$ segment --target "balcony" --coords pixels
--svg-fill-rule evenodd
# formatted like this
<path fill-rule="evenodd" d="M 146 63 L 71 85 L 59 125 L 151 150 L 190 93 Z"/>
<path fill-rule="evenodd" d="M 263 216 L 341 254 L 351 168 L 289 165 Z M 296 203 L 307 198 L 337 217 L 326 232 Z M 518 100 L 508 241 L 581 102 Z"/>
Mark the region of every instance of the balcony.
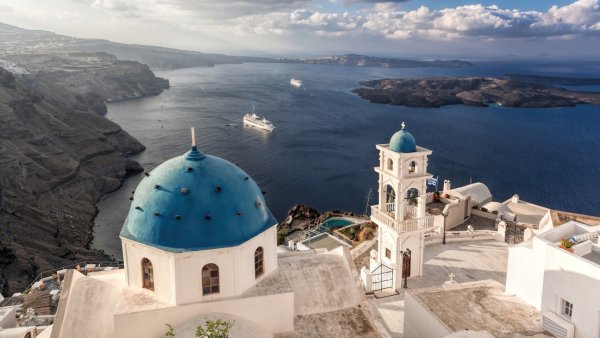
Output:
<path fill-rule="evenodd" d="M 396 220 L 395 218 L 380 210 L 378 205 L 372 205 L 371 208 L 371 219 L 378 223 L 383 224 L 394 229 L 400 233 L 410 232 L 433 227 L 433 215 L 428 215 L 421 218 L 411 219 L 400 221 Z"/>

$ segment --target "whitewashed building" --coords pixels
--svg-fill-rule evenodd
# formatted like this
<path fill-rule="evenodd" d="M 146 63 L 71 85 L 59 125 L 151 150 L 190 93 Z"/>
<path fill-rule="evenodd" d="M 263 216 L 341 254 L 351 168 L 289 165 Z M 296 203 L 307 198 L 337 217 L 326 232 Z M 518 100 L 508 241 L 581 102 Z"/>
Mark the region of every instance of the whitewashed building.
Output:
<path fill-rule="evenodd" d="M 402 129 L 393 135 L 389 143 L 376 145 L 376 149 L 379 150 L 379 165 L 374 168 L 378 176 L 378 204 L 371 207 L 371 218 L 378 226 L 378 250 L 371 252 L 370 271 L 364 270 L 360 272 L 367 291 L 382 289 L 401 289 L 402 283 L 403 269 L 406 277 L 422 276 L 424 241 L 423 232 L 433 229 L 433 217 L 426 212 L 426 196 L 427 180 L 433 176 L 427 171 L 428 157 L 433 151 L 417 146 L 414 136 L 407 131 L 402 122 Z"/>
<path fill-rule="evenodd" d="M 168 324 L 173 326 L 177 337 L 193 336 L 196 327 L 208 319 L 230 320 L 233 324 L 230 337 L 272 337 L 278 334 L 294 333 L 298 336 L 315 336 L 317 332 L 325 332 L 328 336 L 353 337 L 378 337 L 377 332 L 368 313 L 362 311 L 366 302 L 347 247 L 341 247 L 324 254 L 317 254 L 312 251 L 277 254 L 276 222 L 266 205 L 262 192 L 252 178 L 236 165 L 217 157 L 203 154 L 194 145 L 189 152 L 165 162 L 146 175 L 136 189 L 128 216 L 122 228 L 121 237 L 125 268 L 84 275 L 74 270 L 67 270 L 54 324 L 41 333 L 41 337 L 63 338 L 80 337 L 93 338 L 164 337 Z M 363 324 L 359 328 L 340 325 L 340 321 L 349 319 Z"/>
<path fill-rule="evenodd" d="M 506 292 L 514 294 L 539 310 L 543 317 L 544 329 L 558 337 L 595 338 L 600 337 L 600 285 L 600 244 L 598 240 L 599 226 L 592 227 L 574 221 L 570 222 L 535 236 L 532 240 L 510 247 L 509 252 L 506 285 Z M 560 241 L 564 239 L 577 243 L 572 247 L 573 252 L 560 248 Z"/>

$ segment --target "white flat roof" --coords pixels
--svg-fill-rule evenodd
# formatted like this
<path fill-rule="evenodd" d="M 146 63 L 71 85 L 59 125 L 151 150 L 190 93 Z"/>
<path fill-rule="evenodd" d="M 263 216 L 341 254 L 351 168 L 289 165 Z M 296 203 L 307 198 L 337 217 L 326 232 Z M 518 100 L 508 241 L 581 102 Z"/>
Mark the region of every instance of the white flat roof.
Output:
<path fill-rule="evenodd" d="M 522 333 L 543 332 L 540 313 L 532 306 L 527 304 L 516 296 L 505 293 L 503 285 L 493 280 L 485 280 L 476 282 L 460 283 L 448 288 L 439 287 L 407 291 L 423 304 L 426 310 L 435 316 L 453 332 L 464 330 L 486 331 L 497 337 L 503 337 L 513 333 Z"/>

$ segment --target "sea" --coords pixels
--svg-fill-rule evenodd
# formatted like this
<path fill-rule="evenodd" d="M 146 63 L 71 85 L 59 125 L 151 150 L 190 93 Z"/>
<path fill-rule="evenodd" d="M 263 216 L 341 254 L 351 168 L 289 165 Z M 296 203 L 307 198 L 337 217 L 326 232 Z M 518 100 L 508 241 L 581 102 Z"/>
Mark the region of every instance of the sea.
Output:
<path fill-rule="evenodd" d="M 387 143 L 403 122 L 418 144 L 433 151 L 429 159 L 429 172 L 439 179 L 439 189 L 447 178 L 456 187 L 473 182 L 483 182 L 489 187 L 495 200 L 503 201 L 517 193 L 524 200 L 555 209 L 600 216 L 600 105 L 579 105 L 575 107 L 544 109 L 509 108 L 495 105 L 486 108 L 455 105 L 438 108 L 414 108 L 370 103 L 351 92 L 361 81 L 382 78 L 439 76 L 501 76 L 506 73 L 517 73 L 579 77 L 600 77 L 599 63 L 546 61 L 475 61 L 471 68 L 421 68 L 413 69 L 350 67 L 330 65 L 280 64 L 251 63 L 171 70 L 155 70 L 156 75 L 170 80 L 171 88 L 156 96 L 109 104 L 107 118 L 118 124 L 148 148 L 134 157 L 148 172 L 167 159 L 184 154 L 191 146 L 190 127 L 195 127 L 198 147 L 205 153 L 221 157 L 238 165 L 254 178 L 265 193 L 268 206 L 278 221 L 284 220 L 289 209 L 299 203 L 321 210 L 342 210 L 365 213 L 368 205 L 376 203 L 378 175 L 373 170 L 379 164 L 375 144 Z M 129 197 L 144 174 L 140 174 L 126 179 L 121 189 L 104 197 L 97 205 L 99 212 L 95 220 L 93 247 L 121 259 L 121 244 L 118 236 L 130 206 Z M 251 111 L 272 121 L 277 128 L 270 132 L 242 126 L 242 116 Z M 292 77 L 302 79 L 303 86 L 295 89 L 289 82 Z M 575 88 L 590 91 L 600 91 L 599 85 Z"/>

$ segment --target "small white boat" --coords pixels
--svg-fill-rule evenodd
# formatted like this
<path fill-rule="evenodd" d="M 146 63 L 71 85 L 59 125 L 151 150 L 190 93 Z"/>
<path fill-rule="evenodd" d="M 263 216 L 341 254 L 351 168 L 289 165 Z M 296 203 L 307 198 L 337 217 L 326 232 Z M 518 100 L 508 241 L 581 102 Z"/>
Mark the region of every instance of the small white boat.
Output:
<path fill-rule="evenodd" d="M 264 118 L 262 118 L 257 115 L 253 113 L 254 114 L 246 114 L 243 118 L 244 126 L 249 126 L 270 131 L 271 131 L 276 128 L 275 127 L 270 121 L 263 117 Z"/>
<path fill-rule="evenodd" d="M 298 87 L 298 88 L 302 86 L 302 81 L 298 79 L 292 78 L 291 77 L 290 83 L 292 86 L 297 87 Z"/>

